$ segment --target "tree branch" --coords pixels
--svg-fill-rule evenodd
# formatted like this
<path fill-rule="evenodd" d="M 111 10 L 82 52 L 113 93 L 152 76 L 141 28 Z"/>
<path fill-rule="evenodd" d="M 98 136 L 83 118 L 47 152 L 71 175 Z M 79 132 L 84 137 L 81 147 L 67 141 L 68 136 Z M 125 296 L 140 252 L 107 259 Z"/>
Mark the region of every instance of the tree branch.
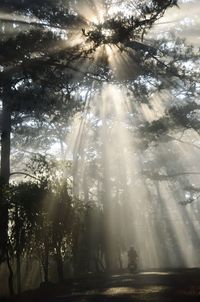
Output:
<path fill-rule="evenodd" d="M 166 181 L 170 178 L 182 176 L 187 175 L 200 175 L 200 172 L 192 171 L 180 172 L 168 174 L 162 174 L 156 173 L 149 171 L 143 171 L 142 174 L 153 180 L 162 181 Z"/>
<path fill-rule="evenodd" d="M 25 172 L 16 171 L 18 172 L 14 172 L 10 173 L 10 177 L 14 175 L 23 175 L 34 179 L 39 180 L 39 178 L 35 177 L 35 176 Z"/>

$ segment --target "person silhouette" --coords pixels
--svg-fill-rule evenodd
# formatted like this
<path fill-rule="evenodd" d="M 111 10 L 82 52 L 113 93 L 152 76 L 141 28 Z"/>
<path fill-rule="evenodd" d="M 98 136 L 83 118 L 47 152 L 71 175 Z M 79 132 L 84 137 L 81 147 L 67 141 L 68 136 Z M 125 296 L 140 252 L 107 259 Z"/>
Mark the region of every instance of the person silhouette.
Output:
<path fill-rule="evenodd" d="M 128 251 L 128 268 L 129 272 L 133 273 L 134 272 L 137 270 L 137 262 L 138 256 L 136 251 L 133 245 L 131 246 L 130 247 Z"/>

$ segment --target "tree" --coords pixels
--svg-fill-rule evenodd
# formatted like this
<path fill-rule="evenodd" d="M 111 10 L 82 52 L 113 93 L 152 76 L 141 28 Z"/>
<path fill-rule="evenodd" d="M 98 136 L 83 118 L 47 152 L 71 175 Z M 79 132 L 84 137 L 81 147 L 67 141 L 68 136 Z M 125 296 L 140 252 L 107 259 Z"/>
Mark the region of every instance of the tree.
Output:
<path fill-rule="evenodd" d="M 9 214 L 9 220 L 10 224 L 9 231 L 9 245 L 11 260 L 12 258 L 16 259 L 16 271 L 17 289 L 17 293 L 21 293 L 21 264 L 22 260 L 27 256 L 28 246 L 33 235 L 34 230 L 36 222 L 36 218 L 38 215 L 41 201 L 45 195 L 43 188 L 32 182 L 22 183 L 11 185 L 8 192 Z M 15 280 L 11 280 L 12 283 Z"/>
<path fill-rule="evenodd" d="M 1 166 L 2 200 L 1 204 L 2 208 L 1 213 L 2 215 L 1 220 L 2 226 L 1 239 L 2 259 L 3 261 L 7 246 L 7 234 L 8 208 L 5 201 L 3 201 L 3 187 L 8 184 L 10 175 L 10 141 L 11 125 L 14 129 L 14 121 L 19 125 L 19 122 L 26 118 L 32 111 L 36 118 L 41 120 L 43 113 L 48 107 L 50 115 L 55 112 L 55 98 L 57 101 L 57 107 L 60 111 L 64 109 L 72 112 L 78 106 L 76 102 L 73 102 L 70 96 L 66 81 L 69 77 L 62 74 L 63 88 L 61 83 L 58 79 L 56 74 L 52 78 L 52 70 L 46 70 L 43 74 L 43 76 L 50 75 L 49 82 L 51 84 L 53 80 L 55 85 L 51 85 L 48 89 L 47 84 L 48 80 L 46 76 L 45 84 L 47 86 L 43 89 L 44 79 L 41 79 L 42 75 L 41 70 L 36 66 L 32 69 L 32 76 L 22 68 L 15 74 L 12 73 L 2 81 L 2 91 L 1 95 L 2 99 L 2 117 L 1 138 L 2 136 L 1 145 Z M 7 49 L 9 54 L 9 45 L 11 51 L 13 50 L 12 39 L 4 43 L 4 49 Z M 19 40 L 14 42 L 18 45 L 22 42 L 29 44 L 26 40 L 27 35 L 20 35 Z M 18 60 L 23 57 L 29 56 L 29 49 L 28 47 L 26 54 L 22 54 L 18 58 Z M 38 37 L 40 42 L 44 42 L 45 38 L 41 40 L 41 36 L 35 33 L 35 37 L 37 41 Z M 34 44 L 34 33 L 29 36 Z M 56 91 L 59 86 L 59 95 L 56 95 Z M 35 72 L 40 74 L 38 80 Z M 30 103 L 25 102 L 28 98 Z M 16 53 L 11 55 L 11 57 L 15 55 Z M 12 64 L 16 64 L 15 60 Z M 63 93 L 65 89 L 67 93 Z M 43 48 L 42 44 L 39 45 Z M 57 109 L 57 115 L 59 114 Z M 14 60 L 18 57 L 16 56 Z M 55 88 L 57 84 L 57 89 Z M 43 102 L 41 102 L 43 97 Z"/>
<path fill-rule="evenodd" d="M 4 202 L 3 191 L 4 186 L 8 184 L 10 172 L 10 147 L 11 119 L 14 112 L 22 116 L 28 114 L 41 117 L 48 108 L 49 115 L 53 114 L 60 104 L 55 102 L 66 87 L 66 80 L 73 84 L 82 82 L 82 87 L 92 87 L 94 79 L 96 81 L 95 88 L 99 89 L 101 81 L 108 81 L 118 83 L 123 80 L 130 91 L 142 101 L 147 101 L 150 93 L 158 89 L 162 90 L 172 87 L 179 91 L 181 80 L 193 95 L 193 85 L 197 79 L 197 74 L 183 66 L 185 61 L 198 58 L 199 54 L 191 48 L 183 47 L 183 43 L 178 40 L 174 42 L 172 47 L 169 47 L 169 39 L 161 40 L 147 39 L 146 35 L 152 28 L 156 21 L 160 19 L 168 8 L 177 5 L 177 1 L 173 0 L 163 1 L 155 0 L 143 2 L 137 1 L 135 7 L 131 1 L 126 1 L 125 5 L 130 5 L 132 9 L 130 17 L 120 13 L 113 16 L 109 16 L 109 6 L 113 2 L 107 1 L 104 20 L 100 22 L 87 22 L 77 14 L 72 0 L 66 8 L 63 0 L 56 4 L 51 1 L 43 1 L 43 5 L 38 1 L 9 1 L 2 1 L 1 7 L 21 16 L 37 17 L 41 22 L 34 20 L 27 25 L 28 31 L 24 34 L 19 33 L 19 27 L 10 39 L 1 41 L 1 51 L 2 55 L 1 62 L 2 70 L 0 74 L 1 86 L 2 110 L 1 175 L 2 179 L 1 213 L 0 217 L 1 225 L 1 253 L 4 258 L 7 250 L 8 236 L 8 205 Z M 116 76 L 109 64 L 109 54 L 107 48 L 117 48 L 120 53 L 125 52 L 131 60 L 130 71 L 125 80 Z M 70 44 L 71 39 L 66 36 L 73 32 L 75 26 L 81 36 L 80 43 Z M 95 60 L 95 53 L 103 47 L 102 55 Z M 14 22 L 21 26 L 25 25 L 26 20 Z M 137 72 L 133 74 L 131 69 L 137 65 Z M 2 20 L 5 25 L 14 20 Z M 67 30 L 62 29 L 67 24 Z M 82 47 L 83 43 L 87 47 Z"/>

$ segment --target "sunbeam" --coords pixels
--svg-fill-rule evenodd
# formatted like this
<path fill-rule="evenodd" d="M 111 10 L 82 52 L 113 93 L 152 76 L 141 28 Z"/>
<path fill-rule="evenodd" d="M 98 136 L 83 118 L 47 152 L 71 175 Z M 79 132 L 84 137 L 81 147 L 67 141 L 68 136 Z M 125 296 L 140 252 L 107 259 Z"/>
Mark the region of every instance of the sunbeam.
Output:
<path fill-rule="evenodd" d="M 194 244 L 195 237 L 193 229 L 198 229 L 197 220 L 192 221 L 192 217 L 195 213 L 185 214 L 189 210 L 180 206 L 177 200 L 181 200 L 180 192 L 175 193 L 175 188 L 169 183 L 158 185 L 159 196 L 153 189 L 153 184 L 139 175 L 147 160 L 145 154 L 138 157 L 138 148 L 133 134 L 129 129 L 129 115 L 135 111 L 130 112 L 131 104 L 131 98 L 127 92 L 125 86 L 120 88 L 112 84 L 105 84 L 101 91 L 90 95 L 90 100 L 85 113 L 75 119 L 73 123 L 75 128 L 70 132 L 74 141 L 68 140 L 70 148 L 74 149 L 74 184 L 76 193 L 81 198 L 94 200 L 98 207 L 103 208 L 104 214 L 103 227 L 105 239 L 105 250 L 104 261 L 114 268 L 119 261 L 119 254 L 122 253 L 123 265 L 127 263 L 125 252 L 130 245 L 134 245 L 139 255 L 139 265 L 141 269 L 179 266 L 194 267 L 200 259 Z M 165 110 L 162 98 L 157 95 L 151 106 L 140 104 L 138 114 L 146 121 L 150 122 L 160 119 L 164 114 Z M 157 162 L 165 162 L 164 156 L 168 157 L 165 147 L 161 152 L 163 160 L 156 158 Z M 186 160 L 182 151 L 180 156 L 186 166 Z M 186 223 L 186 216 L 191 227 Z M 90 225 L 95 230 L 97 226 Z M 184 245 L 187 241 L 188 248 Z M 167 100 L 163 95 L 163 101 Z M 134 124 L 137 126 L 137 119 Z M 169 102 L 165 102 L 167 107 Z"/>

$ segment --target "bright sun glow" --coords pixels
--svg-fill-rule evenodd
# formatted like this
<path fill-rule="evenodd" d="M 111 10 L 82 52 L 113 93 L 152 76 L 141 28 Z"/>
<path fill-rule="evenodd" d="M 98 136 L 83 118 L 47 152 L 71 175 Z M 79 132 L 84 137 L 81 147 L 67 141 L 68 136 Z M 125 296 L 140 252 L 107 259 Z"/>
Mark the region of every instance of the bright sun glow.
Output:
<path fill-rule="evenodd" d="M 113 31 L 108 29 L 102 29 L 102 31 L 101 31 L 104 36 L 107 37 L 107 38 L 112 36 L 113 35 Z"/>

